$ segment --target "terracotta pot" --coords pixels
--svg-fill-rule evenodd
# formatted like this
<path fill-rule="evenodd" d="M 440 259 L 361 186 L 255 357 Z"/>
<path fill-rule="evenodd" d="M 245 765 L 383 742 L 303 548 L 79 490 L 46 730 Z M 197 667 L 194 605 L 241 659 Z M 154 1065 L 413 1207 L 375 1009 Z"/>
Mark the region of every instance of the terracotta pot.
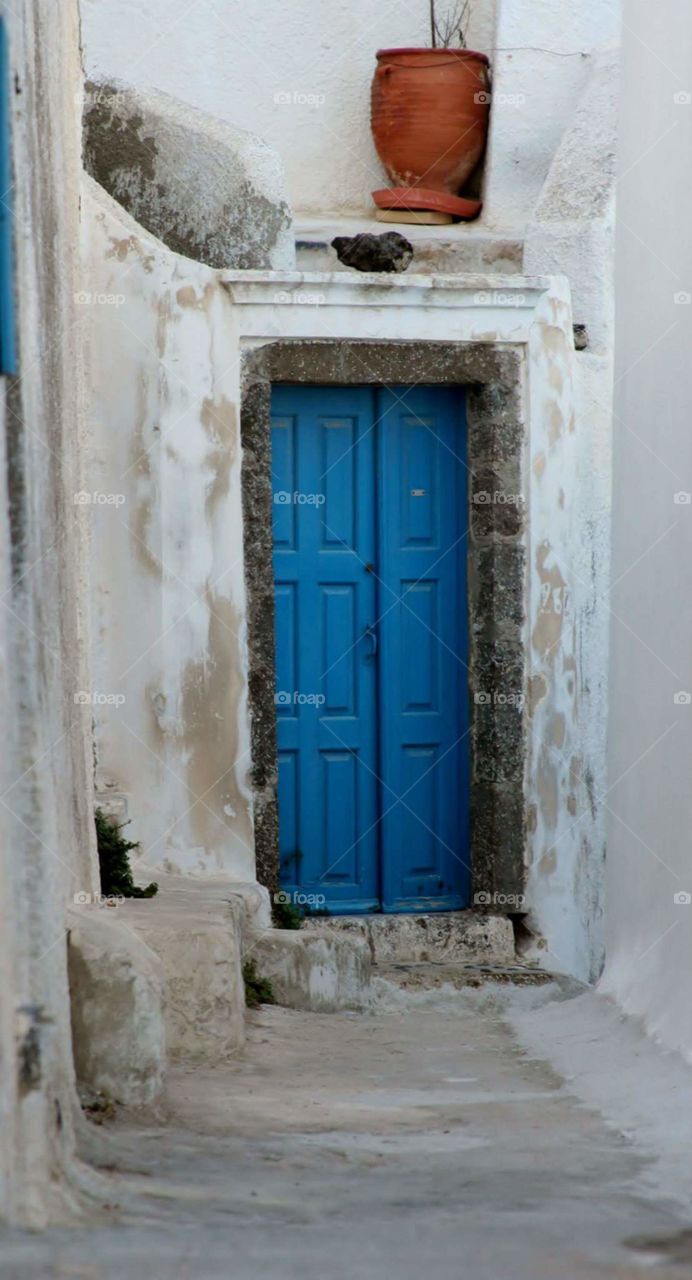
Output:
<path fill-rule="evenodd" d="M 377 52 L 378 63 L 372 85 L 372 129 L 376 150 L 395 188 L 422 187 L 455 196 L 482 157 L 486 141 L 490 103 L 488 61 L 486 55 L 464 49 L 388 49 Z"/>

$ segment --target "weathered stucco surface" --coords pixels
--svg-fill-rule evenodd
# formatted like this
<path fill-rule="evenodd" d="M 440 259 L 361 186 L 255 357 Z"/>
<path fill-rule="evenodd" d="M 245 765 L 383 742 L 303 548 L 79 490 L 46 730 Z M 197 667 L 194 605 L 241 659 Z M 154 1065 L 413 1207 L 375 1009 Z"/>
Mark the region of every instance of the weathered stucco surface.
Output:
<path fill-rule="evenodd" d="M 85 498 L 92 525 L 94 684 L 91 696 L 95 733 L 96 783 L 99 794 L 124 795 L 145 863 L 181 873 L 224 873 L 242 880 L 254 880 L 253 828 L 247 776 L 250 764 L 247 689 L 238 402 L 238 359 L 233 307 L 214 270 L 176 256 L 139 227 L 89 178 L 83 193 L 84 247 L 89 285 L 84 304 L 89 316 L 89 368 L 93 394 L 91 460 Z"/>
<path fill-rule="evenodd" d="M 292 222 L 280 159 L 262 140 L 167 95 L 108 84 L 88 84 L 84 112 L 84 164 L 87 172 L 141 224 L 177 253 L 214 267 L 257 268 L 291 268 L 295 261 Z"/>
<path fill-rule="evenodd" d="M 0 720 L 3 736 L 0 787 L 0 1212 L 7 1218 L 36 1226 L 79 1207 L 78 1174 L 72 1158 L 77 1110 L 70 1037 L 65 908 L 75 891 L 97 887 L 88 711 L 74 696 L 88 685 L 87 606 L 82 512 L 72 503 L 78 489 L 85 431 L 80 400 L 79 311 L 73 298 L 79 286 L 78 198 L 80 137 L 77 101 L 80 82 L 78 11 L 72 0 L 53 6 L 31 1 L 18 7 L 2 6 L 10 53 L 10 121 L 14 170 L 12 190 L 2 193 L 6 217 L 9 200 L 14 204 L 16 314 L 20 377 L 0 379 Z"/>
<path fill-rule="evenodd" d="M 534 873 L 551 925 L 557 964 L 597 979 L 602 966 L 607 814 L 601 800 L 605 790 L 609 643 L 610 530 L 614 316 L 613 266 L 615 183 L 617 60 L 611 51 L 594 60 L 573 120 L 560 143 L 527 230 L 524 254 L 526 271 L 558 271 L 569 278 L 574 321 L 583 327 L 583 348 L 570 358 L 559 335 L 549 335 L 556 402 L 545 442 L 532 446 L 529 464 L 534 475 L 534 511 L 540 507 L 547 536 L 534 563 L 540 623 L 532 635 L 531 715 L 544 747 L 532 759 L 540 796 L 532 817 L 538 846 Z M 559 638 L 564 630 L 572 633 L 571 652 L 565 657 Z"/>

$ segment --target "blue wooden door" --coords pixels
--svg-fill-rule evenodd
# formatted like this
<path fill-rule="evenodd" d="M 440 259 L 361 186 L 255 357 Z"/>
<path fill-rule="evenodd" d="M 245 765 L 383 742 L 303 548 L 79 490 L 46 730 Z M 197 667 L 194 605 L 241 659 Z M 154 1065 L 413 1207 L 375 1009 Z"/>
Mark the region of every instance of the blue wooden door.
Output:
<path fill-rule="evenodd" d="M 309 908 L 335 913 L 440 910 L 464 906 L 468 900 L 468 710 L 467 706 L 465 428 L 462 397 L 455 391 L 435 388 L 277 387 L 273 390 L 272 411 L 280 844 L 282 884 Z"/>
<path fill-rule="evenodd" d="M 272 396 L 272 449 L 277 665 L 276 695 L 278 730 L 281 877 L 286 888 L 305 895 L 314 909 L 324 897 L 330 912 L 372 911 L 379 908 L 377 727 L 374 628 L 377 616 L 376 577 L 366 568 L 376 560 L 375 504 L 372 499 L 375 468 L 374 402 L 370 388 L 275 388 Z"/>
<path fill-rule="evenodd" d="M 378 717 L 382 727 L 380 760 L 381 802 L 382 909 L 386 912 L 459 908 L 468 900 L 468 748 L 466 584 L 467 520 L 464 417 L 461 395 L 453 389 L 418 387 L 383 389 L 379 394 L 379 452 L 377 508 L 380 512 L 378 574 L 381 580 L 379 616 L 380 670 Z"/>

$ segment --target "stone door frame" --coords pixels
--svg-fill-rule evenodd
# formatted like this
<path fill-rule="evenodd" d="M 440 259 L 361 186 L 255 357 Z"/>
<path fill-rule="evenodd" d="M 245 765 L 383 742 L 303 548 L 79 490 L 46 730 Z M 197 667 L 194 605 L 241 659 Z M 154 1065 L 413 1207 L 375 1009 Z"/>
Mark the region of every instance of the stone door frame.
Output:
<path fill-rule="evenodd" d="M 531 476 L 527 462 L 532 432 L 546 430 L 543 399 L 550 400 L 552 355 L 559 345 L 559 362 L 571 361 L 572 339 L 569 300 L 561 281 L 518 278 L 400 277 L 390 278 L 236 272 L 224 279 L 239 313 L 243 515 L 248 628 L 248 672 L 257 877 L 273 891 L 278 883 L 278 827 L 275 711 L 274 596 L 271 523 L 272 509 L 270 399 L 272 383 L 340 385 L 379 384 L 463 387 L 467 401 L 469 492 L 469 674 L 471 717 L 471 841 L 472 901 L 478 906 L 511 913 L 525 910 L 532 826 L 530 692 L 537 678 L 529 650 L 532 615 L 529 557 L 531 548 Z M 545 326 L 559 335 L 546 342 Z"/>

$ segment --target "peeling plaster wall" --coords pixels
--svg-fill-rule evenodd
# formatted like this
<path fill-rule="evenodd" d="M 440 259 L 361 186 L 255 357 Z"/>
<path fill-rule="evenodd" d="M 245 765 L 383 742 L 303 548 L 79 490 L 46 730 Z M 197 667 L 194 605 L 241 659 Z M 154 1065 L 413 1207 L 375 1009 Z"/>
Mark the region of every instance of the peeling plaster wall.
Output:
<path fill-rule="evenodd" d="M 600 529 L 594 528 L 594 498 L 599 499 L 592 472 L 595 449 L 592 431 L 603 430 L 604 478 L 608 483 L 608 421 L 583 395 L 580 356 L 575 356 L 560 327 L 544 332 L 542 358 L 549 362 L 550 394 L 543 407 L 546 429 L 542 436 L 532 432 L 530 457 L 531 487 L 530 609 L 528 699 L 530 742 L 528 777 L 530 850 L 529 899 L 533 915 L 547 944 L 546 965 L 590 981 L 599 976 L 603 960 L 602 930 L 604 831 L 603 814 L 597 805 L 605 780 L 605 698 L 607 667 L 607 607 L 597 591 L 607 589 L 607 556 Z"/>
<path fill-rule="evenodd" d="M 240 478 L 237 335 L 231 303 L 214 270 L 175 255 L 134 223 L 91 179 L 84 178 L 83 239 L 88 270 L 89 368 L 93 386 L 91 466 L 85 497 L 92 519 L 94 713 L 97 793 L 110 804 L 123 796 L 146 865 L 182 873 L 223 873 L 240 880 L 254 880 L 253 832 L 247 774 L 250 768 Z"/>
<path fill-rule="evenodd" d="M 532 895 L 539 911 L 554 966 L 596 980 L 603 964 L 606 831 L 605 808 L 609 626 L 610 530 L 614 300 L 613 287 L 617 58 L 610 50 L 595 59 L 573 119 L 558 148 L 527 230 L 524 255 L 526 270 L 561 272 L 569 278 L 574 320 L 585 328 L 587 350 L 566 353 L 560 334 L 549 335 L 557 404 L 550 410 L 546 443 L 532 446 L 533 511 L 539 510 L 548 535 L 534 550 L 532 570 L 538 621 L 531 637 L 530 710 L 533 742 L 538 738 L 542 747 L 534 752 L 530 774 L 536 785 L 535 809 L 531 814 L 535 853 L 531 873 Z"/>
<path fill-rule="evenodd" d="M 626 0 L 622 77 L 616 265 L 616 392 L 614 430 L 612 648 L 607 809 L 608 819 L 607 965 L 602 986 L 657 1039 L 692 1058 L 692 1003 L 688 984 L 692 961 L 692 548 L 692 434 L 689 421 L 692 402 L 692 244 L 688 228 L 692 182 L 692 8 L 679 3 L 657 10 L 639 0 Z"/>
<path fill-rule="evenodd" d="M 98 879 L 93 822 L 89 712 L 78 696 L 88 689 L 85 523 L 72 498 L 80 486 L 84 429 L 80 388 L 80 312 L 74 301 L 79 285 L 78 209 L 80 150 L 78 103 L 80 82 L 78 6 L 70 0 L 56 6 L 30 0 L 18 7 L 1 5 L 10 43 L 16 303 L 20 377 L 0 379 L 2 434 L 0 470 L 0 714 L 3 742 L 0 776 L 0 1216 L 35 1227 L 78 1209 L 86 1182 L 73 1158 L 78 1111 L 71 1052 L 65 907 L 77 890 L 95 891 Z"/>

